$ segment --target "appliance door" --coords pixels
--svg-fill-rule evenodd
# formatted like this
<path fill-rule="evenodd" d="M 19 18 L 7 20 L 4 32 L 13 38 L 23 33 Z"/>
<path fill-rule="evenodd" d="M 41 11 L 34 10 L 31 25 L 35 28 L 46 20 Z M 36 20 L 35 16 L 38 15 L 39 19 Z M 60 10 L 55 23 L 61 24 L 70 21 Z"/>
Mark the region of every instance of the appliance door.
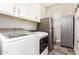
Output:
<path fill-rule="evenodd" d="M 40 23 L 38 25 L 37 30 L 39 31 L 48 32 L 49 28 L 49 18 L 42 18 Z"/>
<path fill-rule="evenodd" d="M 40 39 L 40 54 L 44 52 L 43 51 L 48 47 L 48 37 L 43 37 L 45 38 Z M 46 50 L 46 52 L 47 52 L 47 51 Z"/>
<path fill-rule="evenodd" d="M 73 16 L 64 16 L 62 17 L 61 26 L 61 45 L 67 47 L 73 48 L 74 41 L 73 40 Z"/>

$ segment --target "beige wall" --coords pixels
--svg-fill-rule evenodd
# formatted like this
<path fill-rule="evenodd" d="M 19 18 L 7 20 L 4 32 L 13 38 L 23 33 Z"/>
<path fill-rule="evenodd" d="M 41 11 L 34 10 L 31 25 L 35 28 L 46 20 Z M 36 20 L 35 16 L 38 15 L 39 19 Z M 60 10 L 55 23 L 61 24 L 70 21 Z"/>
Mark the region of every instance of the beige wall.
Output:
<path fill-rule="evenodd" d="M 74 12 L 76 5 L 75 4 L 71 4 L 65 3 L 66 4 L 62 3 L 64 4 L 55 4 L 51 6 L 50 5 L 47 9 L 47 16 L 52 16 L 56 13 L 61 13 L 63 15 L 72 15 Z"/>
<path fill-rule="evenodd" d="M 61 39 L 61 26 L 60 28 L 61 24 L 61 16 L 70 15 L 74 14 L 75 9 L 76 5 L 74 4 L 67 4 L 69 3 L 65 4 L 64 3 L 62 4 L 56 4 L 52 5 L 47 8 L 47 17 L 53 17 L 54 21 L 53 19 L 54 23 L 54 29 L 55 27 L 54 32 L 54 38 L 58 41 L 62 40 Z"/>
<path fill-rule="evenodd" d="M 28 30 L 36 30 L 37 25 L 36 24 L 35 22 L 25 21 L 24 21 L 21 19 L 19 19 L 7 16 L 3 15 L 0 14 L 0 28 L 22 28 Z"/>

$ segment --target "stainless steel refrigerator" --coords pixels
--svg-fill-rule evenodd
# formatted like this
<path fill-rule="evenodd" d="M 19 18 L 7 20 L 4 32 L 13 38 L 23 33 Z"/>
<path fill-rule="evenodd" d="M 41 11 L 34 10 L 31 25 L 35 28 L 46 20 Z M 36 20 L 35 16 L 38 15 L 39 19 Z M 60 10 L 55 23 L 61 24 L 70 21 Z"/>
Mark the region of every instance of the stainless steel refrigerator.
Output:
<path fill-rule="evenodd" d="M 40 22 L 37 27 L 37 30 L 40 31 L 47 32 L 48 34 L 48 49 L 51 51 L 54 47 L 54 46 L 53 42 L 54 44 L 53 39 L 53 18 L 52 17 L 48 17 L 46 18 L 42 18 Z"/>
<path fill-rule="evenodd" d="M 61 46 L 72 48 L 74 48 L 74 16 L 72 15 L 67 15 L 69 16 L 65 16 L 61 17 Z"/>

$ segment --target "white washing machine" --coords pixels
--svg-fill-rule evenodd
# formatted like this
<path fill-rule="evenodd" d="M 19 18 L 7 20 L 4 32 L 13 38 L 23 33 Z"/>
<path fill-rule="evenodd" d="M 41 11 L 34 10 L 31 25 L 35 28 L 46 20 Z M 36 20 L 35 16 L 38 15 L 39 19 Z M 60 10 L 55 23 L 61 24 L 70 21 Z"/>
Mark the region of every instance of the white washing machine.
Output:
<path fill-rule="evenodd" d="M 48 36 L 48 34 L 43 32 L 32 32 L 28 33 L 24 33 L 26 34 L 20 33 L 22 34 L 18 33 L 20 34 L 14 33 L 0 33 L 0 46 L 1 50 L 0 48 L 0 54 L 5 55 L 39 55 L 40 53 L 40 39 L 42 39 L 44 37 Z M 47 46 L 45 50 L 42 51 L 45 51 L 40 54 L 44 54 L 48 54 L 48 49 Z M 46 52 L 47 53 L 45 53 L 45 52 Z"/>

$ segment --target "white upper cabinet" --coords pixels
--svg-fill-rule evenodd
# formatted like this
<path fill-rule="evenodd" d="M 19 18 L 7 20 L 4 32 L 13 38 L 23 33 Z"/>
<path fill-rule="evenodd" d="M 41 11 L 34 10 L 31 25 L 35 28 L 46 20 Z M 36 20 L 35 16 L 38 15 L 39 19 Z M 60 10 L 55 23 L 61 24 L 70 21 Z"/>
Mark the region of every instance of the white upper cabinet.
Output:
<path fill-rule="evenodd" d="M 40 12 L 40 11 L 39 7 L 40 8 L 39 4 L 35 3 L 20 3 L 22 4 L 18 4 L 19 9 L 20 7 L 20 13 L 19 11 L 20 16 L 27 18 L 27 19 L 39 22 L 39 17 L 38 16 Z"/>
<path fill-rule="evenodd" d="M 0 2 L 0 11 L 11 14 L 13 15 L 14 11 L 15 12 L 13 8 L 15 7 L 13 5 L 15 4 L 10 4 L 6 3 L 2 4 L 4 3 L 1 4 Z"/>
<path fill-rule="evenodd" d="M 18 7 L 17 3 L 4 3 L 0 4 L 0 12 L 4 12 L 2 13 L 10 15 L 13 16 L 11 15 L 16 16 L 18 15 L 17 12 L 18 11 L 17 8 Z"/>
<path fill-rule="evenodd" d="M 46 8 L 47 7 L 42 4 L 38 3 L 37 3 L 35 6 L 36 10 L 35 8 L 36 18 L 36 19 L 39 23 L 40 21 L 40 19 L 46 17 L 46 11 L 47 13 Z"/>
<path fill-rule="evenodd" d="M 34 15 L 35 17 L 34 6 L 34 5 L 30 3 L 26 3 L 28 4 L 24 3 L 22 4 L 17 5 L 19 6 L 19 12 L 20 16 L 26 18 L 30 20 L 35 20 Z"/>
<path fill-rule="evenodd" d="M 5 12 L 9 14 L 10 15 L 11 13 L 11 17 L 12 16 L 24 19 L 33 21 L 38 22 L 40 22 L 40 18 L 43 17 L 42 14 L 44 12 L 40 11 L 43 9 L 40 7 L 43 7 L 39 4 L 41 3 L 13 3 L 7 4 L 3 3 L 5 4 L 0 4 L 0 11 L 3 11 L 5 14 Z M 45 11 L 44 9 L 43 11 Z"/>

